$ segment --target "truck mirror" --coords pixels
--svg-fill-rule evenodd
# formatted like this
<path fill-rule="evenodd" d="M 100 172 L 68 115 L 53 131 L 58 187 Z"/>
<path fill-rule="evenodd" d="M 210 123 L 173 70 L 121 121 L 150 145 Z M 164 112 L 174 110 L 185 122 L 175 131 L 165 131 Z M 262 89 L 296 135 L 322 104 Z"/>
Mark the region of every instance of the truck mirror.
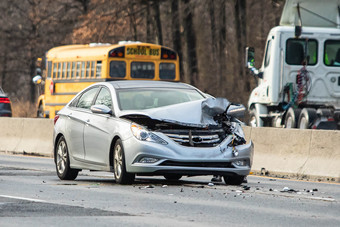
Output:
<path fill-rule="evenodd" d="M 263 73 L 261 72 L 259 72 L 259 70 L 255 68 L 255 51 L 253 47 L 248 47 L 247 46 L 245 55 L 246 57 L 245 61 L 246 63 L 246 68 L 248 68 L 251 72 L 254 75 L 262 79 L 263 77 Z"/>
<path fill-rule="evenodd" d="M 253 47 L 246 47 L 246 55 L 245 53 L 246 59 L 246 66 L 247 68 L 254 67 L 255 67 L 255 51 Z"/>

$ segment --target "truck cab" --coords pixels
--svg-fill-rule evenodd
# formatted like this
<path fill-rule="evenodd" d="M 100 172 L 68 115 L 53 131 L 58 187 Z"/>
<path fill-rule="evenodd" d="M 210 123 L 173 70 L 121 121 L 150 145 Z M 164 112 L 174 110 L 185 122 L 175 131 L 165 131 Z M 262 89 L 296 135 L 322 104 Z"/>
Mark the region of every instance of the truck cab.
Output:
<path fill-rule="evenodd" d="M 320 10 L 310 3 L 320 4 L 315 1 L 309 1 L 287 0 L 281 19 L 281 25 L 271 29 L 267 37 L 263 60 L 260 70 L 254 67 L 254 52 L 253 48 L 247 48 L 246 53 L 246 65 L 257 78 L 258 85 L 251 93 L 248 103 L 250 118 L 249 122 L 251 126 L 261 127 L 265 126 L 295 128 L 308 128 L 335 129 L 339 128 L 340 104 L 340 40 L 339 17 L 337 13 L 334 25 L 328 20 L 323 24 L 319 21 L 314 21 L 318 27 L 313 24 L 308 24 L 308 26 L 294 25 L 296 18 L 294 11 L 301 11 L 301 7 L 309 11 L 314 10 Z M 300 12 L 300 21 L 302 16 L 302 22 L 308 17 Z M 321 15 L 322 11 L 316 13 Z M 318 18 L 322 21 L 324 18 Z"/>

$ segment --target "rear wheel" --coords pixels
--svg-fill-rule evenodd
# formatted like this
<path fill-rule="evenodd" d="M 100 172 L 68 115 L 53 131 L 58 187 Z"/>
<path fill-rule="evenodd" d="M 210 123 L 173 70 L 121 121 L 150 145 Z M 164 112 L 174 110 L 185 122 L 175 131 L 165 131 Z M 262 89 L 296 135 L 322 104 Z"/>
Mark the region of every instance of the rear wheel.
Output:
<path fill-rule="evenodd" d="M 239 185 L 243 183 L 245 176 L 242 176 L 239 175 L 235 176 L 223 176 L 224 180 L 227 185 Z"/>
<path fill-rule="evenodd" d="M 310 128 L 314 121 L 316 120 L 317 116 L 316 110 L 312 108 L 304 108 L 301 112 L 299 117 L 298 126 L 301 129 L 306 129 Z"/>
<path fill-rule="evenodd" d="M 165 174 L 164 177 L 165 179 L 175 181 L 179 180 L 182 176 L 183 175 L 177 174 Z"/>
<path fill-rule="evenodd" d="M 126 171 L 125 157 L 124 150 L 122 143 L 120 139 L 118 139 L 114 147 L 113 162 L 114 174 L 116 182 L 120 184 L 130 184 L 134 182 L 135 175 Z"/>
<path fill-rule="evenodd" d="M 77 169 L 73 169 L 70 167 L 69 154 L 67 145 L 64 137 L 62 135 L 58 141 L 56 148 L 55 157 L 56 169 L 58 177 L 62 180 L 73 180 L 77 177 L 79 170 Z"/>
<path fill-rule="evenodd" d="M 285 128 L 296 128 L 299 117 L 301 110 L 302 109 L 297 109 L 289 108 L 286 114 L 285 119 Z"/>

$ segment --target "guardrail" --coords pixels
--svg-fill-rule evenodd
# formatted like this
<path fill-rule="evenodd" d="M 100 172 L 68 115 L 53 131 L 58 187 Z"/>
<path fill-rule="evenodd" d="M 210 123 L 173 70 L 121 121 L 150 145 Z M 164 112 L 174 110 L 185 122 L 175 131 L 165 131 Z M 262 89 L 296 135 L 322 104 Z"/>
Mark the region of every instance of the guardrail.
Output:
<path fill-rule="evenodd" d="M 244 127 L 247 141 L 253 140 L 255 147 L 255 152 L 252 169 L 257 174 L 263 174 L 273 176 L 284 176 L 295 177 L 305 179 L 316 179 L 340 182 L 340 131 L 310 130 L 267 128 L 258 128 Z M 4 152 L 45 156 L 52 157 L 53 145 L 52 141 L 53 133 L 53 120 L 47 119 L 21 118 L 0 118 L 0 151 Z"/>

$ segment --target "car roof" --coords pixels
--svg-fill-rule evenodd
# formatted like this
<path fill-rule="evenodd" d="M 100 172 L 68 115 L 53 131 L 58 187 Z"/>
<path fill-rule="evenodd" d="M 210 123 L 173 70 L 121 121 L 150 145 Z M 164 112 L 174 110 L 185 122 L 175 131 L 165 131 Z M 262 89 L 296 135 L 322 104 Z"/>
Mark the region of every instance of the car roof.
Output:
<path fill-rule="evenodd" d="M 136 80 L 135 80 L 124 80 L 120 81 L 115 81 L 107 82 L 110 84 L 116 89 L 136 88 L 172 88 L 191 89 L 196 89 L 192 86 L 184 83 L 175 82 L 157 81 Z"/>

